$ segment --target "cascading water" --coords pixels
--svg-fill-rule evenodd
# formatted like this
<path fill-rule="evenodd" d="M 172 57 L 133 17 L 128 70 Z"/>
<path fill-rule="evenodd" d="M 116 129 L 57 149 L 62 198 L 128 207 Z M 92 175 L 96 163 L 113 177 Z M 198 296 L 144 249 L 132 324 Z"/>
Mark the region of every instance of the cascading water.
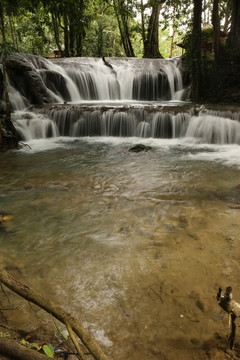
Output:
<path fill-rule="evenodd" d="M 22 112 L 13 116 L 14 123 L 21 139 L 26 140 L 33 138 L 57 136 L 105 136 L 169 138 L 183 137 L 197 139 L 197 141 L 217 144 L 232 143 L 240 143 L 239 111 L 215 111 L 206 109 L 204 113 L 200 109 L 196 112 L 192 105 L 184 102 L 184 95 L 186 91 L 183 87 L 182 79 L 177 60 L 120 58 L 70 58 L 49 60 L 28 55 L 16 55 L 8 67 L 8 76 L 10 97 L 14 111 L 28 108 L 26 115 Z"/>

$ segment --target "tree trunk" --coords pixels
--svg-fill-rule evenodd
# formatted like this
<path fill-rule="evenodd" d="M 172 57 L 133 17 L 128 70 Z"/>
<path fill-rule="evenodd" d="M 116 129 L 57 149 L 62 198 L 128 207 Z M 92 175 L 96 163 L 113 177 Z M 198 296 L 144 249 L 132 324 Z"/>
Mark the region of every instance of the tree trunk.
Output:
<path fill-rule="evenodd" d="M 144 11 L 144 7 L 143 0 L 141 0 L 140 10 L 141 12 L 141 25 L 142 39 L 144 45 L 146 41 L 146 33 L 145 26 Z"/>
<path fill-rule="evenodd" d="M 172 58 L 173 52 L 173 46 L 174 40 L 175 30 L 173 27 L 173 30 L 170 43 L 170 51 L 169 58 Z"/>
<path fill-rule="evenodd" d="M 129 11 L 125 8 L 124 1 L 122 0 L 113 0 L 114 10 L 117 18 L 119 29 L 124 50 L 125 53 L 127 57 L 135 57 L 134 52 L 130 36 L 128 21 L 127 11 Z"/>
<path fill-rule="evenodd" d="M 149 21 L 147 34 L 147 38 L 144 44 L 144 53 L 143 57 L 146 58 L 162 58 L 164 57 L 160 54 L 159 47 L 159 19 L 160 11 L 162 6 L 162 2 L 158 3 L 154 5 L 153 4 L 152 11 Z"/>
<path fill-rule="evenodd" d="M 74 57 L 75 53 L 75 28 L 73 18 L 72 20 L 70 17 L 69 22 L 72 25 L 69 25 L 69 48 L 70 56 L 73 57 Z"/>
<path fill-rule="evenodd" d="M 8 16 L 8 18 L 10 29 L 12 41 L 13 44 L 15 49 L 18 51 L 19 51 L 18 46 L 18 41 L 16 33 L 14 24 L 14 20 L 13 20 L 12 16 Z"/>
<path fill-rule="evenodd" d="M 61 54 L 62 56 L 62 49 L 60 41 L 59 30 L 59 25 L 58 21 L 59 17 L 53 12 L 51 14 L 53 27 L 55 40 L 56 45 L 58 49 L 60 55 Z"/>
<path fill-rule="evenodd" d="M 192 87 L 191 92 L 192 100 L 196 102 L 200 100 L 201 96 L 201 76 L 202 78 L 201 69 L 201 26 L 202 4 L 202 0 L 194 0 L 194 16 L 193 21 L 192 38 L 192 42 L 191 57 L 192 61 L 191 68 L 191 79 Z"/>
<path fill-rule="evenodd" d="M 104 56 L 103 51 L 103 32 L 104 28 L 103 24 L 99 23 L 101 24 L 98 24 L 98 33 L 97 40 L 98 38 L 97 43 L 97 56 L 100 57 Z"/>
<path fill-rule="evenodd" d="M 76 55 L 80 57 L 82 56 L 82 38 L 81 34 L 77 34 L 76 37 Z"/>
<path fill-rule="evenodd" d="M 2 43 L 6 43 L 6 38 L 5 27 L 4 14 L 4 10 L 3 5 L 1 0 L 0 3 L 0 25 L 1 31 Z"/>
<path fill-rule="evenodd" d="M 11 105 L 9 97 L 7 81 L 6 61 L 6 54 L 2 54 L 1 60 L 3 77 L 4 93 L 5 106 L 6 120 L 8 123 L 11 119 Z M 6 45 L 6 36 L 5 31 L 4 12 L 3 6 L 0 1 L 0 21 L 2 37 L 2 42 L 5 47 Z"/>
<path fill-rule="evenodd" d="M 218 61 L 219 57 L 220 38 L 220 26 L 219 7 L 219 0 L 214 0 L 213 3 L 212 19 L 213 31 L 213 47 L 214 51 L 215 61 Z"/>
<path fill-rule="evenodd" d="M 239 49 L 240 45 L 240 4 L 239 0 L 232 0 L 232 8 L 231 25 L 231 29 L 228 38 L 229 45 L 234 49 Z"/>
<path fill-rule="evenodd" d="M 69 35 L 68 24 L 68 20 L 66 15 L 65 13 L 63 18 L 64 22 L 64 40 L 65 52 L 65 56 L 68 57 L 69 57 Z"/>
<path fill-rule="evenodd" d="M 4 10 L 2 2 L 0 0 L 0 24 L 1 32 L 3 47 L 3 52 L 0 59 L 2 75 L 3 85 L 3 92 L 5 103 L 5 114 L 0 120 L 0 148 L 3 149 L 9 148 L 13 148 L 17 147 L 18 143 L 18 139 L 16 131 L 11 121 L 11 114 L 12 110 L 9 96 L 7 80 L 6 59 L 7 50 L 6 41 L 5 25 L 4 18 Z"/>
<path fill-rule="evenodd" d="M 225 4 L 223 8 L 223 5 L 221 10 L 224 12 L 225 16 L 223 28 L 224 33 L 227 34 L 227 33 L 229 29 L 230 21 L 231 5 L 232 0 L 227 0 L 226 4 Z"/>

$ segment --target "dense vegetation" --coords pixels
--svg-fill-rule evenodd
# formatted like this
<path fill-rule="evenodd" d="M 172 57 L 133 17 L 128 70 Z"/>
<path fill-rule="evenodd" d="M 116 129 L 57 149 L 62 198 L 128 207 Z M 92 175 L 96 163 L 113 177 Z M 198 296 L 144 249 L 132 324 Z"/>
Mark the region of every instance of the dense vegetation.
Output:
<path fill-rule="evenodd" d="M 164 57 L 179 53 L 179 48 L 175 45 L 185 33 L 191 29 L 196 32 L 197 17 L 194 13 L 202 14 L 202 26 L 212 25 L 217 32 L 221 28 L 226 33 L 231 29 L 230 41 L 234 42 L 239 30 L 238 9 L 239 5 L 237 0 L 206 0 L 202 1 L 182 0 L 70 0 L 39 0 L 0 0 L 0 21 L 2 42 L 11 42 L 19 52 L 29 52 L 37 55 L 48 56 L 57 47 L 61 52 L 63 43 L 65 47 L 64 56 L 127 56 Z M 217 45 L 219 35 L 215 33 L 215 39 Z M 168 39 L 168 45 L 164 41 Z"/>

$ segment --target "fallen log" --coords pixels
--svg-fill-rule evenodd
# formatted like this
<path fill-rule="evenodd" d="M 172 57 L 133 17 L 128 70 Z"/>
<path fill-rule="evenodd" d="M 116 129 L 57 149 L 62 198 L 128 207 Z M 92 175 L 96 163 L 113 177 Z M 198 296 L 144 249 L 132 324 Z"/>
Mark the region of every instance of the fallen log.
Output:
<path fill-rule="evenodd" d="M 15 340 L 7 338 L 1 338 L 0 336 L 0 354 L 14 360 L 30 360 L 28 359 L 35 360 L 45 360 L 49 359 L 47 356 L 36 351 L 28 348 L 16 342 Z"/>
<path fill-rule="evenodd" d="M 84 328 L 78 320 L 59 306 L 56 305 L 51 301 L 42 296 L 42 295 L 31 289 L 26 285 L 20 282 L 15 279 L 8 273 L 2 268 L 0 268 L 0 282 L 17 294 L 28 301 L 38 306 L 53 316 L 65 325 L 71 328 L 80 339 L 85 346 L 88 350 L 95 360 L 108 360 L 108 358 L 103 351 L 92 335 Z"/>
<path fill-rule="evenodd" d="M 218 288 L 217 299 L 218 303 L 222 309 L 228 313 L 230 318 L 230 323 L 231 331 L 229 337 L 229 345 L 230 349 L 234 348 L 236 332 L 236 320 L 240 315 L 240 304 L 234 300 L 233 301 L 232 289 L 230 286 L 226 287 L 225 293 L 224 294 L 222 288 Z"/>

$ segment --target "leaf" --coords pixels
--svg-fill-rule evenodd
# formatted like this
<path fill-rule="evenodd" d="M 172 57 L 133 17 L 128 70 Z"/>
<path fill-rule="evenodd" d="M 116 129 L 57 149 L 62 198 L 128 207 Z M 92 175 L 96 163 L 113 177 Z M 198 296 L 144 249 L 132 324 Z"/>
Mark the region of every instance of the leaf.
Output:
<path fill-rule="evenodd" d="M 54 358 L 54 350 L 51 344 L 47 344 L 49 345 L 44 345 L 42 349 L 43 349 L 44 353 L 50 358 Z"/>
<path fill-rule="evenodd" d="M 4 332 L 0 331 L 0 337 L 4 337 L 11 338 L 11 334 L 7 332 Z"/>

